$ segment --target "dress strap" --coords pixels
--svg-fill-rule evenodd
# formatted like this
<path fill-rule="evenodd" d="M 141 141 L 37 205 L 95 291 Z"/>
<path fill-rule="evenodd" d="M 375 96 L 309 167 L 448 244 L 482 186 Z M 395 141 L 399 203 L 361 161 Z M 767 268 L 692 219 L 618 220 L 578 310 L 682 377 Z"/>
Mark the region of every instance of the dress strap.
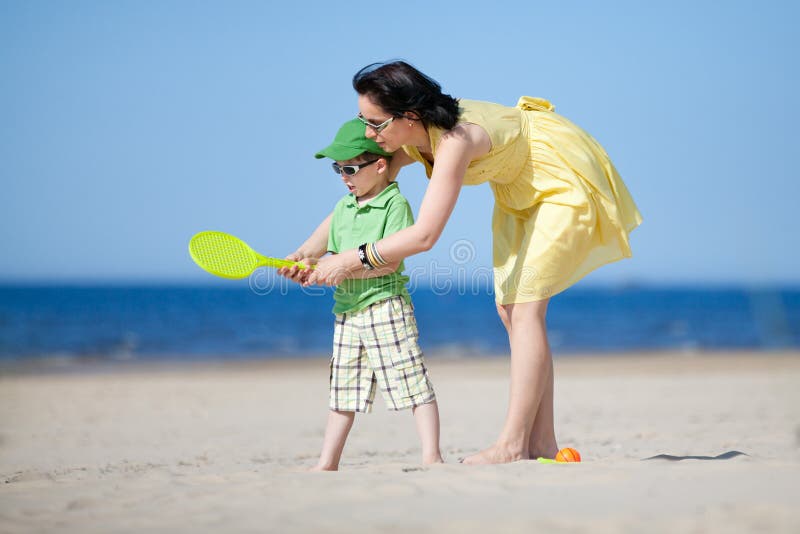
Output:
<path fill-rule="evenodd" d="M 545 99 L 536 97 L 524 96 L 520 97 L 516 106 L 518 108 L 525 111 L 537 111 L 552 112 L 556 109 L 552 103 Z"/>

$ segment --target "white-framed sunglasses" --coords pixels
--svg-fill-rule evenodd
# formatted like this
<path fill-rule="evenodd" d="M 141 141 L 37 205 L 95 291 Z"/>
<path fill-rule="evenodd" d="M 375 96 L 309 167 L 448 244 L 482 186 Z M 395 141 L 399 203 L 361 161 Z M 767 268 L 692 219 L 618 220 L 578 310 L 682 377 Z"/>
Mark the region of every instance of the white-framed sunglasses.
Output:
<path fill-rule="evenodd" d="M 372 164 L 378 161 L 381 158 L 377 158 L 377 159 L 367 162 L 356 165 L 340 165 L 336 162 L 332 163 L 332 167 L 334 171 L 337 175 L 346 174 L 344 175 L 350 176 L 355 175 L 359 170 Z"/>
<path fill-rule="evenodd" d="M 364 124 L 372 129 L 377 134 L 386 128 L 396 117 L 391 117 L 385 121 L 380 124 L 374 124 L 368 121 L 359 113 L 357 116 L 358 120 Z"/>

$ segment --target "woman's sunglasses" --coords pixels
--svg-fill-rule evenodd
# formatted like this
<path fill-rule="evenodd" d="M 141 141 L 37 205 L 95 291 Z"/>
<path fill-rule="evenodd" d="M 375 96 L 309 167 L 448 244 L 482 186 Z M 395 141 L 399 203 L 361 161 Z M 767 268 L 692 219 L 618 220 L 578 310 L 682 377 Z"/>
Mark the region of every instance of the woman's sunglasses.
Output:
<path fill-rule="evenodd" d="M 332 167 L 334 171 L 337 175 L 346 174 L 344 175 L 350 176 L 355 175 L 359 170 L 372 164 L 379 160 L 381 158 L 377 158 L 377 159 L 357 165 L 340 165 L 336 162 L 332 163 Z"/>
<path fill-rule="evenodd" d="M 388 126 L 396 117 L 391 117 L 385 121 L 380 124 L 374 124 L 368 121 L 359 113 L 357 117 L 362 123 L 369 127 L 377 134 L 378 134 Z"/>

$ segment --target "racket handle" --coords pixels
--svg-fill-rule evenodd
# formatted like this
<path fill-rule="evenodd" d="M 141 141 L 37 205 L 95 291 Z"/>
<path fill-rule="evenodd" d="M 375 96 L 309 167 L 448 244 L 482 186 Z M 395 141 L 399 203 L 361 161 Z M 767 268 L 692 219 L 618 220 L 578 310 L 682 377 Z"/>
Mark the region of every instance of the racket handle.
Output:
<path fill-rule="evenodd" d="M 264 257 L 259 263 L 259 266 L 264 266 L 273 268 L 277 268 L 297 266 L 300 269 L 306 269 L 307 267 L 302 263 L 289 260 L 268 257 Z M 311 266 L 312 270 L 315 266 Z"/>

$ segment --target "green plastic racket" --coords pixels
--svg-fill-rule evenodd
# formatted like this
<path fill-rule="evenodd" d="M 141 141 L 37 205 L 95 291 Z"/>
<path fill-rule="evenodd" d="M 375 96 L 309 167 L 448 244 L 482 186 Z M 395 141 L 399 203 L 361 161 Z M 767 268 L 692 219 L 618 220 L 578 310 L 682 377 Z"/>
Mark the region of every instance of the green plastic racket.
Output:
<path fill-rule="evenodd" d="M 302 269 L 307 268 L 304 264 L 293 261 L 264 256 L 256 252 L 242 240 L 232 235 L 216 231 L 202 231 L 192 237 L 189 243 L 189 253 L 196 264 L 209 273 L 223 278 L 234 279 L 239 279 L 247 277 L 256 269 L 260 267 L 270 267 L 275 268 L 296 266 Z"/>

